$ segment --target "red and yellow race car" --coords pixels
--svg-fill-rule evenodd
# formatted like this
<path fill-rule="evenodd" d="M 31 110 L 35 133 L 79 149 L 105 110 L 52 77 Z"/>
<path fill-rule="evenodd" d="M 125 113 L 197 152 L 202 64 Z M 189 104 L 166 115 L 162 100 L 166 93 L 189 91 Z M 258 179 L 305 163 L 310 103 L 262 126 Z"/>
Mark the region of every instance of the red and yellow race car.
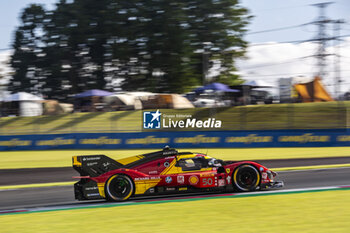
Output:
<path fill-rule="evenodd" d="M 79 200 L 84 200 L 105 199 L 113 201 L 124 201 L 132 197 L 136 197 L 142 195 L 149 195 L 168 194 L 192 192 L 237 191 L 250 191 L 283 187 L 283 182 L 279 182 L 274 180 L 277 174 L 260 164 L 250 161 L 225 161 L 213 158 L 204 154 L 187 152 L 178 152 L 177 150 L 166 147 L 163 150 L 151 153 L 139 155 L 118 160 L 114 160 L 104 155 L 73 156 L 73 168 L 81 174 L 77 178 L 81 180 L 74 185 L 75 198 Z"/>

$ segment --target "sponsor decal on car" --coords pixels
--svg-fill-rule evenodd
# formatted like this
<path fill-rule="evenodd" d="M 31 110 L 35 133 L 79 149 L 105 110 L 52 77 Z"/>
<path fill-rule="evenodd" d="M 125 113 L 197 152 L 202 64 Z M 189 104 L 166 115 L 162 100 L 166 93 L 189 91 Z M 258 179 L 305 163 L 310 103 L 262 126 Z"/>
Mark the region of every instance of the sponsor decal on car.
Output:
<path fill-rule="evenodd" d="M 193 175 L 189 177 L 189 182 L 191 185 L 195 185 L 198 184 L 199 180 L 199 178 L 195 175 Z"/>
<path fill-rule="evenodd" d="M 262 179 L 267 179 L 267 174 L 268 173 L 264 172 L 262 174 Z"/>
<path fill-rule="evenodd" d="M 228 168 L 226 168 L 226 173 L 230 173 L 231 170 Z"/>
<path fill-rule="evenodd" d="M 88 163 L 85 165 L 89 166 L 93 166 L 98 164 L 98 162 L 90 162 L 92 163 Z"/>
<path fill-rule="evenodd" d="M 147 180 L 153 180 L 162 179 L 158 176 L 154 177 L 141 177 L 133 179 L 136 181 Z"/>
<path fill-rule="evenodd" d="M 167 176 L 165 180 L 167 184 L 168 183 L 171 183 L 172 182 L 172 178 L 169 176 Z"/>
<path fill-rule="evenodd" d="M 165 166 L 163 167 L 169 167 L 170 163 L 167 161 L 166 162 L 165 161 L 163 165 Z"/>
<path fill-rule="evenodd" d="M 84 156 L 83 161 L 99 160 L 101 159 L 101 157 L 85 157 Z"/>
<path fill-rule="evenodd" d="M 227 184 L 230 184 L 231 182 L 231 176 L 227 176 L 226 181 L 227 179 Z"/>
<path fill-rule="evenodd" d="M 225 180 L 223 179 L 219 179 L 218 181 L 218 185 L 219 187 L 224 186 L 225 186 Z"/>
<path fill-rule="evenodd" d="M 177 181 L 179 184 L 183 184 L 184 182 L 184 176 L 177 176 Z"/>
<path fill-rule="evenodd" d="M 163 155 L 175 155 L 179 152 L 175 151 L 169 150 L 171 151 L 165 151 L 164 150 Z M 168 156 L 166 159 L 169 158 Z"/>
<path fill-rule="evenodd" d="M 90 193 L 92 194 L 87 194 L 87 196 L 90 196 L 88 197 L 93 196 L 100 196 L 100 194 L 98 193 Z"/>
<path fill-rule="evenodd" d="M 207 174 L 209 173 L 205 174 L 200 174 L 200 177 L 211 177 L 215 175 L 211 173 L 212 174 Z"/>
<path fill-rule="evenodd" d="M 186 191 L 187 189 L 187 187 L 183 187 L 179 188 L 179 191 Z"/>

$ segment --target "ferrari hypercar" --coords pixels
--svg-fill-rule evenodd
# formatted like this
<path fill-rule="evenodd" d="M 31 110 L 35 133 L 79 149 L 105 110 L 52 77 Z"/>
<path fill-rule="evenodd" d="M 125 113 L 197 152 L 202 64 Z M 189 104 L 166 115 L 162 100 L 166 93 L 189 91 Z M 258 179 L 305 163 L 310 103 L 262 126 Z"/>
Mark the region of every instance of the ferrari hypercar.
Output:
<path fill-rule="evenodd" d="M 172 194 L 176 193 L 217 192 L 219 191 L 226 192 L 234 191 L 243 192 L 273 188 L 279 188 L 283 187 L 283 182 L 274 180 L 277 174 L 260 164 L 250 161 L 225 161 L 211 157 L 205 154 L 188 152 L 178 152 L 177 150 L 166 147 L 163 150 L 121 159 L 115 160 L 103 155 L 73 156 L 73 168 L 81 174 L 75 178 L 81 179 L 74 186 L 75 198 L 78 200 L 83 200 L 106 199 L 110 201 L 124 201 L 130 198 L 145 195 Z"/>

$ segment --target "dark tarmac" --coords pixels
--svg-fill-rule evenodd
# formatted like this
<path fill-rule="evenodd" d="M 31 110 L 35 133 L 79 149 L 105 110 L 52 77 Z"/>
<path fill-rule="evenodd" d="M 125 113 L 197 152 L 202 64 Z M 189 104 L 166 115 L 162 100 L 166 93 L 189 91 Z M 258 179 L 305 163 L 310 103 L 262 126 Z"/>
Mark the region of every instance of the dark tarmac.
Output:
<path fill-rule="evenodd" d="M 62 186 L 58 187 L 30 188 L 23 189 L 5 190 L 0 190 L 0 210 L 12 210 L 16 209 L 66 205 L 85 205 L 92 202 L 79 202 L 74 199 L 73 186 Z M 346 185 L 350 185 L 350 168 L 333 168 L 331 169 L 323 169 L 279 172 L 277 179 L 285 182 L 285 189 L 308 188 Z M 51 168 L 29 169 L 0 170 L 0 185 L 9 185 L 35 183 L 73 181 L 71 177 L 78 174 L 73 169 L 69 168 Z M 337 158 L 300 159 L 281 160 L 257 161 L 268 167 L 286 167 L 299 166 L 322 165 L 350 163 L 350 157 L 341 157 Z M 156 199 L 155 197 L 149 197 L 145 199 L 150 201 Z"/>
<path fill-rule="evenodd" d="M 74 180 L 71 177 L 79 175 L 72 167 L 59 167 L 57 168 L 40 168 L 18 169 L 6 169 L 0 170 L 0 186 L 7 185 L 29 184 L 38 183 L 61 182 L 70 181 Z M 348 157 L 317 158 L 297 159 L 287 159 L 265 160 L 254 160 L 257 162 L 269 168 L 295 167 L 300 166 L 324 165 L 341 164 L 350 163 L 350 156 Z"/>

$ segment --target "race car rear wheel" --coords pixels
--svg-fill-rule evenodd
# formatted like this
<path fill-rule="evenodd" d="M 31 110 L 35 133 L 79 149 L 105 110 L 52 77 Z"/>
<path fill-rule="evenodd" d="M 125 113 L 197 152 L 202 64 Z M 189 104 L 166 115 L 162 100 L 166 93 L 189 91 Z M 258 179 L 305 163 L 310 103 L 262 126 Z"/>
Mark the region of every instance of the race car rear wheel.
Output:
<path fill-rule="evenodd" d="M 233 176 L 233 184 L 234 188 L 238 191 L 252 191 L 256 190 L 260 183 L 261 177 L 259 172 L 254 166 L 247 164 L 240 166 L 234 171 Z"/>
<path fill-rule="evenodd" d="M 134 190 L 134 185 L 132 181 L 129 177 L 125 175 L 118 174 L 113 176 L 107 181 L 106 186 L 106 196 L 109 200 L 116 201 L 122 201 L 126 200 L 133 194 Z"/>

